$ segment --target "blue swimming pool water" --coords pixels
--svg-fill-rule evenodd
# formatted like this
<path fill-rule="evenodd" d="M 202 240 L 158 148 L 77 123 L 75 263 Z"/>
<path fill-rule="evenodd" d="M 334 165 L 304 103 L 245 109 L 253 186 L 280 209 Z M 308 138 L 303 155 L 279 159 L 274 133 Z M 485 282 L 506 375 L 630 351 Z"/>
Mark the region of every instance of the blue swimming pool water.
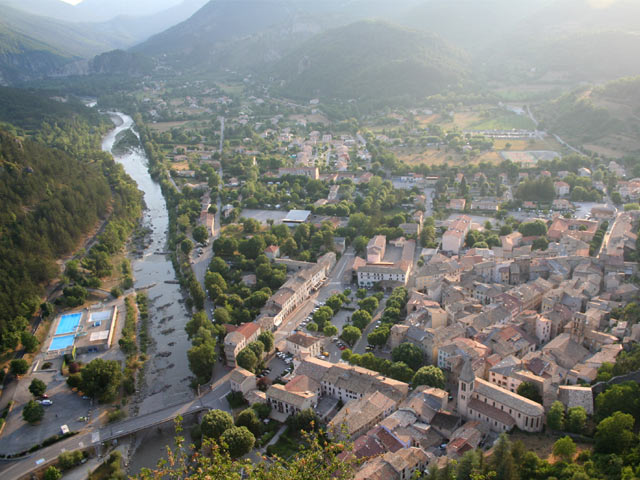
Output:
<path fill-rule="evenodd" d="M 65 349 L 73 345 L 74 341 L 74 335 L 65 335 L 67 336 L 54 337 L 49 348 L 49 351 Z"/>
<path fill-rule="evenodd" d="M 80 320 L 82 315 L 81 311 L 77 313 L 67 314 L 61 316 L 58 326 L 55 333 L 56 336 L 75 332 L 80 322 Z"/>

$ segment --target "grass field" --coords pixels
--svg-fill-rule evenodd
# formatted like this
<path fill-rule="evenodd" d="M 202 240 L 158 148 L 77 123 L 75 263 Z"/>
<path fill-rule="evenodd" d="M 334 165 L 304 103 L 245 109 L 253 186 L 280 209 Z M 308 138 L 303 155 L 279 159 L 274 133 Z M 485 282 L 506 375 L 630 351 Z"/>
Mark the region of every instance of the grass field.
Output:
<path fill-rule="evenodd" d="M 541 458 L 553 462 L 555 459 L 552 454 L 553 445 L 558 438 L 556 437 L 544 435 L 534 435 L 516 431 L 509 435 L 509 439 L 513 442 L 519 440 L 523 443 L 528 450 L 533 452 Z M 576 442 L 577 450 L 576 454 L 583 450 L 590 450 L 593 445 Z"/>
<path fill-rule="evenodd" d="M 531 130 L 535 129 L 535 124 L 528 116 L 520 115 L 510 112 L 500 111 L 492 111 L 488 113 L 488 118 L 485 116 L 479 121 L 468 126 L 469 129 L 478 130 L 495 130 L 518 129 Z"/>
<path fill-rule="evenodd" d="M 151 130 L 162 133 L 169 131 L 173 128 L 181 127 L 190 122 L 187 121 L 176 121 L 172 122 L 164 122 L 152 123 L 146 124 Z"/>
<path fill-rule="evenodd" d="M 241 94 L 244 90 L 244 86 L 241 84 L 233 84 L 217 83 L 216 86 L 226 94 L 229 95 L 237 95 Z"/>

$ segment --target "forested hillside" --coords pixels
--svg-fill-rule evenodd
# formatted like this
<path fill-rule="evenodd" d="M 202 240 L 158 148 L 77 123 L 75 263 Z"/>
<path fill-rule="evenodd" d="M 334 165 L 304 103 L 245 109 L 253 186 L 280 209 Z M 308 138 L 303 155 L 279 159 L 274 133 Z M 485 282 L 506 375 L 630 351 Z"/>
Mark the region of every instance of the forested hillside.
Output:
<path fill-rule="evenodd" d="M 437 93 L 449 85 L 456 84 L 465 78 L 468 66 L 468 57 L 461 51 L 448 44 L 439 37 L 407 29 L 379 21 L 362 21 L 314 36 L 272 68 L 273 75 L 284 80 L 282 91 L 288 95 L 309 98 L 316 96 L 347 98 L 395 98 L 405 96 L 425 96 Z"/>
<path fill-rule="evenodd" d="M 61 113 L 57 122 L 37 124 L 38 106 L 49 105 L 49 101 L 26 93 L 10 102 L 5 102 L 11 96 L 7 89 L 0 89 L 0 119 L 5 121 L 13 119 L 18 127 L 6 126 L 0 128 L 0 250 L 0 350 L 17 347 L 22 329 L 27 328 L 27 320 L 39 307 L 44 286 L 60 273 L 55 260 L 76 248 L 81 237 L 93 228 L 99 220 L 112 214 L 101 245 L 108 249 L 110 244 L 122 245 L 122 235 L 126 233 L 140 213 L 140 195 L 135 184 L 111 157 L 100 150 L 101 136 L 108 126 L 97 121 L 91 113 L 83 113 L 75 107 L 65 104 L 47 114 Z M 18 136 L 9 132 L 8 128 L 24 133 L 22 127 L 33 129 L 31 134 Z M 41 118 L 47 118 L 40 110 Z"/>

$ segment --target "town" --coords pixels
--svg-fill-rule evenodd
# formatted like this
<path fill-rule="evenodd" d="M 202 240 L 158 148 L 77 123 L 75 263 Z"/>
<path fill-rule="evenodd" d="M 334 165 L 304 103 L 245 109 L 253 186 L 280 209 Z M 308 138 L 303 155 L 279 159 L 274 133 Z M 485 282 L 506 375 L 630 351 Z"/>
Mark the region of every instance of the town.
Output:
<path fill-rule="evenodd" d="M 32 364 L 13 360 L 10 373 L 18 378 L 0 438 L 5 457 L 20 457 L 34 445 L 42 465 L 82 465 L 87 458 L 114 451 L 133 462 L 156 426 L 164 443 L 173 419 L 183 419 L 190 429 L 189 438 L 198 446 L 208 439 L 225 441 L 233 458 L 294 458 L 305 443 L 304 432 L 320 432 L 328 442 L 351 445 L 338 458 L 356 464 L 355 479 L 409 479 L 477 460 L 476 451 L 493 454 L 510 441 L 519 442 L 542 458 L 564 455 L 561 446 L 614 453 L 628 451 L 605 435 L 619 412 L 635 416 L 636 379 L 640 352 L 638 250 L 640 219 L 640 169 L 628 158 L 611 159 L 571 150 L 554 136 L 538 129 L 532 114 L 514 106 L 494 105 L 489 110 L 528 128 L 444 128 L 459 115 L 475 114 L 464 106 L 452 113 L 447 106 L 379 112 L 361 120 L 329 120 L 320 99 L 297 103 L 260 94 L 260 86 L 244 79 L 247 97 L 201 82 L 172 85 L 145 79 L 133 118 L 141 142 L 130 149 L 147 158 L 151 177 L 160 185 L 168 213 L 127 244 L 128 262 L 120 266 L 124 280 L 109 291 L 89 281 L 97 260 L 66 264 L 65 287 L 51 297 L 57 308 L 39 352 L 34 346 Z M 36 469 L 25 460 L 6 471 L 18 476 Z M 149 465 L 129 465 L 129 474 Z M 633 430 L 620 420 L 615 429 Z M 86 453 L 70 460 L 73 449 Z"/>

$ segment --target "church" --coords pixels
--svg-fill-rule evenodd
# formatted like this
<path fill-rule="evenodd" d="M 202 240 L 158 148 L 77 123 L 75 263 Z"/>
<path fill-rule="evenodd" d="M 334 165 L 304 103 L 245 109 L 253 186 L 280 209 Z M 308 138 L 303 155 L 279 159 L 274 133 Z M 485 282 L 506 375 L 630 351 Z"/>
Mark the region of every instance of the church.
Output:
<path fill-rule="evenodd" d="M 457 400 L 458 412 L 465 418 L 469 420 L 478 420 L 487 423 L 492 430 L 498 432 L 507 432 L 517 426 L 521 431 L 538 432 L 543 429 L 544 421 L 544 411 L 543 406 L 524 397 L 480 378 L 476 378 L 470 362 L 466 361 L 459 377 L 459 384 Z"/>

